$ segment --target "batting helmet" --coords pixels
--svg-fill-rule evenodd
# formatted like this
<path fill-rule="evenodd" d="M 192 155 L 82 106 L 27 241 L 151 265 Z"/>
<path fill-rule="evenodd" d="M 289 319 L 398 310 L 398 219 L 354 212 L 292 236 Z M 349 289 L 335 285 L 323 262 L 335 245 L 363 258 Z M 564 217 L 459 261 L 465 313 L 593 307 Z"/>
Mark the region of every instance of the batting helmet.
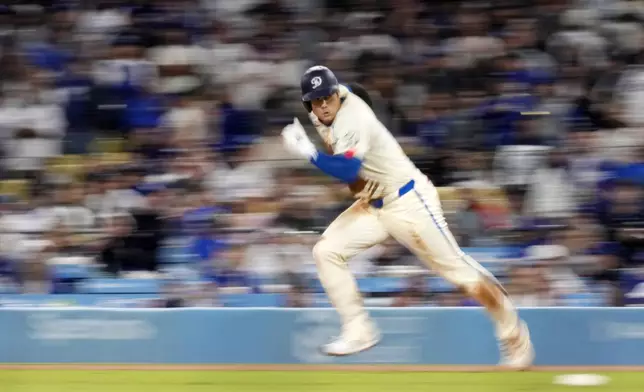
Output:
<path fill-rule="evenodd" d="M 310 102 L 313 100 L 324 97 L 330 96 L 339 91 L 339 83 L 333 72 L 326 67 L 322 66 L 315 66 L 308 69 L 301 78 L 301 88 L 302 100 L 309 111 L 310 111 Z"/>

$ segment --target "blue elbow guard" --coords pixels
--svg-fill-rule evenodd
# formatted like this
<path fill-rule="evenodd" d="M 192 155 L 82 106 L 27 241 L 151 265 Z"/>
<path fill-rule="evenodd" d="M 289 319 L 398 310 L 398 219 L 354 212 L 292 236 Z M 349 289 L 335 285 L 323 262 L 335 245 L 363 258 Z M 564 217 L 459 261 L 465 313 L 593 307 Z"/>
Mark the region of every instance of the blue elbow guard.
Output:
<path fill-rule="evenodd" d="M 349 184 L 355 182 L 358 178 L 359 171 L 362 163 L 358 158 L 342 155 L 329 155 L 319 151 L 317 157 L 311 159 L 312 163 L 326 174 Z"/>

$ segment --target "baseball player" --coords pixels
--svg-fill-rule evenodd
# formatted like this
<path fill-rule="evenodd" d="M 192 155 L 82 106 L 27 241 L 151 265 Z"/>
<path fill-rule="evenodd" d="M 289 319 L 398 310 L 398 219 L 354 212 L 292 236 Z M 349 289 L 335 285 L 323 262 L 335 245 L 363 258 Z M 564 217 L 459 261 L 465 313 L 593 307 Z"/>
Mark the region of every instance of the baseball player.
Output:
<path fill-rule="evenodd" d="M 473 259 L 462 251 L 448 229 L 436 189 L 428 178 L 417 169 L 391 134 L 376 117 L 369 105 L 361 98 L 339 83 L 334 74 L 326 67 L 314 66 L 306 71 L 301 80 L 302 99 L 310 118 L 326 145 L 328 151 L 318 151 L 297 119 L 283 129 L 282 135 L 284 144 L 289 151 L 308 160 L 326 174 L 348 184 L 357 200 L 331 223 L 314 247 L 313 252 L 320 280 L 331 302 L 341 316 L 342 328 L 340 336 L 322 347 L 324 354 L 338 356 L 354 354 L 375 346 L 381 339 L 380 333 L 364 306 L 353 275 L 346 262 L 357 254 L 383 241 L 391 236 L 411 251 L 429 267 L 483 305 L 493 320 L 502 353 L 502 364 L 515 369 L 525 369 L 532 364 L 534 353 L 527 326 L 519 317 L 506 292 L 492 275 Z M 369 99 L 362 90 L 360 95 Z"/>

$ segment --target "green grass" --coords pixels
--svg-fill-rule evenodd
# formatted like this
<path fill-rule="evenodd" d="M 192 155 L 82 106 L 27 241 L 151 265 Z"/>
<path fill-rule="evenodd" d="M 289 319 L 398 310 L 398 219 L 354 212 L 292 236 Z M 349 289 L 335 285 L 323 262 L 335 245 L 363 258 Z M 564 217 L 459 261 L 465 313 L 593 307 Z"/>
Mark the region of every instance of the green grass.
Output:
<path fill-rule="evenodd" d="M 320 391 L 339 392 L 413 392 L 418 391 L 449 392 L 555 392 L 576 390 L 633 392 L 644 391 L 644 373 L 631 372 L 601 373 L 612 378 L 609 384 L 597 387 L 570 387 L 553 385 L 553 378 L 559 373 L 547 372 L 532 372 L 510 373 L 503 372 L 481 373 L 396 373 L 309 371 L 278 372 L 242 371 L 231 372 L 223 371 L 88 371 L 50 370 L 1 370 L 0 375 L 0 391 L 5 392 L 211 392 L 219 391 L 232 392 L 270 391 L 279 392 L 316 392 Z"/>

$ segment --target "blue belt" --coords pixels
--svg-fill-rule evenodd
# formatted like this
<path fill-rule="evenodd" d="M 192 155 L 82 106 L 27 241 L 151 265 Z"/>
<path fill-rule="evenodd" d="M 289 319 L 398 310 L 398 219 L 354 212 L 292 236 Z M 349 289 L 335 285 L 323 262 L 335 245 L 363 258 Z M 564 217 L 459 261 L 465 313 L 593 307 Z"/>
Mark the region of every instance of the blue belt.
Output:
<path fill-rule="evenodd" d="M 414 187 L 415 186 L 415 182 L 414 180 L 410 180 L 410 181 L 398 189 L 397 194 L 397 198 L 399 198 L 411 191 Z M 379 199 L 374 199 L 370 201 L 370 205 L 375 208 L 379 209 L 383 207 L 385 202 L 384 198 L 377 198 Z"/>

